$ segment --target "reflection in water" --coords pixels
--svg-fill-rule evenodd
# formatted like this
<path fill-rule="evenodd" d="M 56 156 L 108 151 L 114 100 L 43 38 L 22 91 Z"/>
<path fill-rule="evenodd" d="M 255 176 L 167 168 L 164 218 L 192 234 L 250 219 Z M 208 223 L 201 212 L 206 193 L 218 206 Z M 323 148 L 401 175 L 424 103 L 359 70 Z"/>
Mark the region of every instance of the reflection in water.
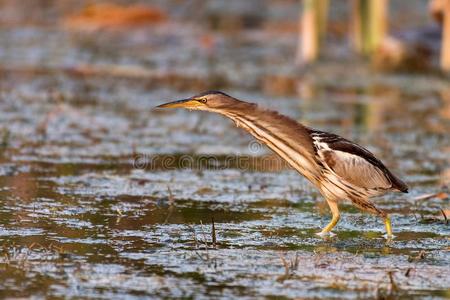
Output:
<path fill-rule="evenodd" d="M 450 89 L 444 89 L 446 90 L 442 90 L 440 94 L 441 94 L 441 98 L 443 103 L 441 110 L 441 114 L 444 119 L 450 120 Z"/>

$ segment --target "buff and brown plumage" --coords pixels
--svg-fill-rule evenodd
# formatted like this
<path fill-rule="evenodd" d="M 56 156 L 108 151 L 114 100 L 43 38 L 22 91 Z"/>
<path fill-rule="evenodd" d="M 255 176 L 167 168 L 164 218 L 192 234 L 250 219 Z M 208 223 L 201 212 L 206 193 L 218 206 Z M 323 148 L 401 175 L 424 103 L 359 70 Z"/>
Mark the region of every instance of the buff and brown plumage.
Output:
<path fill-rule="evenodd" d="M 195 110 L 202 110 L 221 114 L 233 120 L 237 126 L 244 129 L 276 153 L 301 174 L 317 187 L 326 200 L 332 212 L 332 221 L 318 234 L 323 235 L 330 234 L 340 217 L 338 205 L 341 201 L 348 199 L 361 210 L 375 214 L 383 218 L 386 226 L 387 237 L 392 237 L 391 221 L 388 214 L 374 205 L 368 198 L 381 195 L 391 191 L 407 192 L 408 188 L 406 184 L 389 171 L 387 167 L 369 151 L 361 146 L 337 135 L 307 127 L 298 122 L 275 111 L 262 108 L 255 104 L 242 101 L 218 91 L 209 91 L 187 99 L 171 102 L 158 106 L 158 108 L 185 108 Z"/>

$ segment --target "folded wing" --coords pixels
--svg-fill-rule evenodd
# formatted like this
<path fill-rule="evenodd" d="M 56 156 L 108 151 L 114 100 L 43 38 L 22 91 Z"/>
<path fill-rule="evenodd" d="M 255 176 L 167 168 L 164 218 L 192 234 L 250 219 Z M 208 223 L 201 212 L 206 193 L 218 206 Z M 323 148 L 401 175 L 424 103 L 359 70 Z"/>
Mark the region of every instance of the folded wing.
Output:
<path fill-rule="evenodd" d="M 409 191 L 407 185 L 388 170 L 381 161 L 376 158 L 371 152 L 359 145 L 334 134 L 318 131 L 310 131 L 318 154 L 327 165 L 331 169 L 339 176 L 350 183 L 363 188 L 374 189 L 393 189 L 405 192 Z"/>

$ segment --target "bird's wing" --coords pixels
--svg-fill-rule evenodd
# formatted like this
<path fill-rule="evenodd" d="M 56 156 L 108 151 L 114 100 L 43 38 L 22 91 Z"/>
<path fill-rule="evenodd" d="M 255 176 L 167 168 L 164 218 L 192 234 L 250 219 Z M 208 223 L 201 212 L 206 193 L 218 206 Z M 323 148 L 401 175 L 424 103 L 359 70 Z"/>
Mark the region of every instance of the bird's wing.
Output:
<path fill-rule="evenodd" d="M 381 161 L 376 158 L 371 152 L 359 145 L 343 138 L 337 135 L 320 131 L 312 130 L 310 133 L 313 140 L 316 151 L 323 162 L 339 176 L 350 183 L 360 187 L 372 189 L 395 189 L 403 192 L 407 192 L 408 188 L 406 184 L 399 179 L 388 170 Z"/>

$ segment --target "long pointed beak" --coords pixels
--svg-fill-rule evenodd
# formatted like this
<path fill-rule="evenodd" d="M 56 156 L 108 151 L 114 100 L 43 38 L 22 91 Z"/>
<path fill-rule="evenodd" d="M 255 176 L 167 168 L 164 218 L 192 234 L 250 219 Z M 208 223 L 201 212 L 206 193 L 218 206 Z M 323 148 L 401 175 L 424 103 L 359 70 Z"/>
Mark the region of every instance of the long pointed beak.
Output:
<path fill-rule="evenodd" d="M 201 107 L 202 105 L 201 103 L 192 98 L 188 98 L 188 99 L 179 100 L 171 102 L 166 103 L 155 107 L 156 108 L 184 108 L 193 109 Z"/>

